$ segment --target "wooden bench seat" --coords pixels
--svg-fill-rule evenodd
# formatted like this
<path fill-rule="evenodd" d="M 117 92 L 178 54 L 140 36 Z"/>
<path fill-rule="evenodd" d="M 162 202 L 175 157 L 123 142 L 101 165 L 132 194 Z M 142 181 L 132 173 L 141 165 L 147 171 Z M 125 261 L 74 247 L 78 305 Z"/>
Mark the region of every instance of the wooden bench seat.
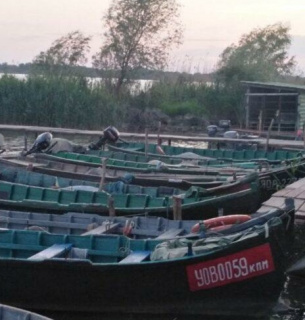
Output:
<path fill-rule="evenodd" d="M 50 247 L 47 248 L 28 258 L 30 260 L 42 260 L 54 258 L 59 256 L 66 252 L 67 252 L 72 248 L 72 244 L 68 244 L 55 244 Z"/>
<path fill-rule="evenodd" d="M 184 229 L 170 229 L 166 231 L 158 236 L 156 239 L 169 239 L 174 238 L 179 235 L 181 235 L 184 231 Z"/>
<path fill-rule="evenodd" d="M 118 263 L 124 264 L 127 263 L 136 263 L 141 262 L 145 260 L 149 257 L 151 252 L 149 251 L 133 251 L 127 256 Z"/>
<path fill-rule="evenodd" d="M 103 234 L 107 233 L 112 232 L 117 228 L 118 228 L 120 224 L 118 223 L 112 223 L 108 224 L 104 223 L 103 224 L 91 230 L 85 232 L 81 234 L 82 236 L 91 235 Z"/>

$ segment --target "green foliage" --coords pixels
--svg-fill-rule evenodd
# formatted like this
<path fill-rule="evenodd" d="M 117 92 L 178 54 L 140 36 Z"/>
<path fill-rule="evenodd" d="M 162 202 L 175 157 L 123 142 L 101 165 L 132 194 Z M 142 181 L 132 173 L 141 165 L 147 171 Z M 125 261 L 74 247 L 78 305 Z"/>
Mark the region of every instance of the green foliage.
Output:
<path fill-rule="evenodd" d="M 92 38 L 84 36 L 80 31 L 74 31 L 54 41 L 51 46 L 47 51 L 41 53 L 34 58 L 32 72 L 42 73 L 56 73 L 63 72 L 66 74 L 74 70 L 68 67 L 85 64 L 87 60 L 86 54 L 88 53 L 90 49 L 89 42 Z"/>
<path fill-rule="evenodd" d="M 116 86 L 117 93 L 119 93 L 124 83 L 129 80 L 131 71 L 141 68 L 156 69 L 162 69 L 166 64 L 169 51 L 173 46 L 179 44 L 181 39 L 182 31 L 178 20 L 179 16 L 178 12 L 179 6 L 175 0 L 114 0 L 104 18 L 105 26 L 105 31 L 104 36 L 106 40 L 101 49 L 94 57 L 94 66 L 100 69 L 118 71 Z"/>
<path fill-rule="evenodd" d="M 288 49 L 291 43 L 291 38 L 288 33 L 289 27 L 279 23 L 261 29 L 255 29 L 248 34 L 243 35 L 237 45 L 233 44 L 225 49 L 221 54 L 217 72 L 218 78 L 226 83 L 233 83 L 241 80 L 256 81 L 266 81 L 274 79 L 279 76 L 289 74 L 292 72 L 295 65 L 294 57 L 288 58 Z"/>
<path fill-rule="evenodd" d="M 19 80 L 12 76 L 3 76 L 0 80 L 0 103 L 1 123 L 10 124 L 20 124 L 88 129 L 98 129 L 111 123 L 115 125 L 122 120 L 120 108 L 116 100 L 105 89 L 103 85 L 88 82 L 87 78 L 81 77 L 63 77 L 49 75 L 44 77 L 38 76 L 32 76 L 25 80 Z"/>
<path fill-rule="evenodd" d="M 215 79 L 220 92 L 228 110 L 235 119 L 241 125 L 245 117 L 243 105 L 243 100 L 244 92 L 241 86 L 241 81 L 276 81 L 282 76 L 287 75 L 292 73 L 295 66 L 295 62 L 294 57 L 288 58 L 288 51 L 291 41 L 289 34 L 289 27 L 278 23 L 261 29 L 255 29 L 248 34 L 243 35 L 237 45 L 233 44 L 225 49 L 221 54 Z"/>
<path fill-rule="evenodd" d="M 190 114 L 200 114 L 201 110 L 199 105 L 197 101 L 195 100 L 187 100 L 189 101 L 184 101 L 180 102 L 176 101 L 172 101 L 164 102 L 160 107 L 161 110 L 165 113 L 170 116 L 176 116 Z"/>
<path fill-rule="evenodd" d="M 150 89 L 145 92 L 141 97 L 142 106 L 151 109 L 159 109 L 170 116 L 185 115 L 185 114 L 204 115 L 206 111 L 204 107 L 204 102 L 200 98 L 207 89 L 206 85 L 202 83 L 195 83 L 186 81 L 182 78 L 178 78 L 177 81 L 174 81 L 166 79 L 162 81 L 155 82 Z"/>

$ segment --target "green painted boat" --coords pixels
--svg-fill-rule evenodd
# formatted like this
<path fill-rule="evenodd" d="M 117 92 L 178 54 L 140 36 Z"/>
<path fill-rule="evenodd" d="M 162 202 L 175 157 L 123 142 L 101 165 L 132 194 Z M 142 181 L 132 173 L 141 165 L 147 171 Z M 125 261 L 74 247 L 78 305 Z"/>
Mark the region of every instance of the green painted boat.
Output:
<path fill-rule="evenodd" d="M 301 178 L 305 178 L 305 160 L 302 156 L 288 161 L 287 163 L 283 164 L 272 165 L 267 162 L 264 168 L 256 169 L 253 171 L 258 174 L 259 180 L 259 185 L 261 198 L 261 202 L 266 201 L 275 192 L 279 190 Z M 81 155 L 73 153 L 64 152 L 57 154 L 61 156 L 50 156 L 50 157 L 56 158 L 55 157 L 64 159 L 63 161 L 70 163 L 79 164 L 101 162 L 100 158 L 96 156 Z M 228 176 L 240 179 L 239 178 L 254 170 L 250 170 L 240 169 L 236 171 L 230 167 L 228 168 L 208 168 L 205 174 L 208 178 L 211 174 L 217 177 L 217 172 L 222 177 Z M 194 175 L 196 180 L 188 179 L 196 185 L 200 185 L 200 182 L 204 181 L 203 177 L 199 175 Z M 44 157 L 48 158 L 50 155 L 37 154 L 36 157 Z M 78 160 L 74 160 L 75 157 Z M 154 178 L 158 178 L 155 175 Z M 178 180 L 179 176 L 177 176 Z"/>
<path fill-rule="evenodd" d="M 234 234 L 190 241 L 184 239 L 162 242 L 155 240 L 131 240 L 125 237 L 108 235 L 98 236 L 56 235 L 39 232 L 15 230 L 0 231 L 0 299 L 3 303 L 35 311 L 43 310 L 46 315 L 55 311 L 70 314 L 82 313 L 83 318 L 90 315 L 102 317 L 106 313 L 114 315 L 151 315 L 226 316 L 247 318 L 249 314 L 259 317 L 269 315 L 277 301 L 284 284 L 291 236 L 282 219 L 274 218 L 262 225 Z"/>
<path fill-rule="evenodd" d="M 84 163 L 80 163 L 80 161 L 68 160 L 51 156 L 51 161 L 48 156 L 38 154 L 33 157 L 0 157 L 0 163 L 10 166 L 22 168 L 36 172 L 65 178 L 90 181 L 100 183 L 103 172 L 102 167 L 93 167 Z M 113 182 L 122 181 L 129 184 L 133 184 L 143 186 L 157 187 L 162 186 L 177 188 L 184 190 L 186 190 L 193 186 L 201 187 L 207 189 L 225 184 L 230 184 L 235 182 L 233 176 L 209 175 L 170 175 L 154 173 L 150 174 L 129 173 L 126 171 L 122 171 L 107 169 L 105 175 L 105 182 Z"/>
<path fill-rule="evenodd" d="M 109 186 L 115 190 L 113 194 L 103 191 L 98 191 L 92 182 L 80 181 L 41 174 L 9 166 L 2 166 L 0 178 L 0 205 L 4 208 L 12 208 L 26 210 L 39 210 L 59 212 L 75 211 L 80 212 L 97 213 L 103 215 L 113 214 L 120 215 L 140 214 L 157 215 L 172 219 L 175 210 L 174 203 L 181 202 L 181 219 L 203 219 L 217 216 L 220 209 L 226 214 L 254 212 L 260 204 L 257 183 L 257 174 L 248 175 L 227 187 L 225 185 L 209 189 L 202 189 L 194 187 L 183 193 L 177 189 L 162 187 L 144 187 L 120 183 Z"/>
<path fill-rule="evenodd" d="M 226 165 L 223 169 L 223 165 L 215 166 L 204 166 L 174 165 L 169 165 L 159 161 L 154 161 L 154 163 L 144 162 L 127 161 L 119 159 L 111 158 L 103 158 L 99 155 L 82 154 L 67 152 L 58 152 L 58 153 L 51 155 L 40 153 L 36 154 L 36 157 L 52 160 L 58 158 L 63 159 L 67 162 L 76 161 L 80 164 L 86 164 L 95 167 L 100 167 L 102 163 L 103 159 L 106 159 L 106 167 L 113 170 L 125 171 L 139 173 L 157 173 L 176 174 L 201 175 L 205 174 L 214 175 L 232 175 L 233 173 L 240 174 L 244 174 L 248 171 L 245 169 L 259 169 L 259 165 L 252 162 L 240 163 L 235 166 Z"/>
<path fill-rule="evenodd" d="M 151 216 L 116 217 L 102 216 L 95 214 L 71 212 L 63 214 L 59 214 L 35 212 L 29 212 L 10 210 L 0 210 L 0 230 L 8 229 L 41 231 L 54 234 L 79 235 L 85 236 L 111 234 L 125 235 L 132 239 L 171 239 L 179 237 L 187 237 L 192 239 L 209 236 L 230 234 L 244 230 L 257 225 L 262 225 L 272 218 L 281 217 L 287 213 L 287 226 L 292 227 L 294 223 L 294 199 L 287 198 L 282 208 L 270 209 L 266 211 L 260 209 L 256 212 L 250 215 L 235 215 L 202 220 L 172 220 L 159 217 Z"/>
<path fill-rule="evenodd" d="M 163 145 L 161 147 L 164 153 L 163 155 L 158 153 L 158 144 L 148 144 L 147 153 L 150 157 L 156 156 L 159 158 L 166 158 L 176 156 L 174 157 L 184 159 L 183 153 L 192 153 L 198 156 L 216 159 L 230 162 L 239 161 L 265 161 L 276 164 L 285 161 L 293 160 L 302 157 L 302 153 L 299 151 L 294 151 L 278 150 L 274 151 L 254 150 L 249 150 L 207 149 L 203 149 L 190 147 L 186 147 Z M 130 142 L 126 143 L 118 142 L 114 145 L 107 145 L 108 149 L 110 150 L 141 155 L 141 156 L 145 155 L 145 144 L 138 142 Z M 87 152 L 94 153 L 98 152 L 93 150 Z"/>
<path fill-rule="evenodd" d="M 149 162 L 151 164 L 155 163 L 158 161 L 165 167 L 184 167 L 189 169 L 196 168 L 210 168 L 211 171 L 214 168 L 225 168 L 233 170 L 244 169 L 258 169 L 267 162 L 269 166 L 273 166 L 281 164 L 280 161 L 276 161 L 270 162 L 263 158 L 259 160 L 251 159 L 252 160 L 239 158 L 238 154 L 236 159 L 224 158 L 216 158 L 201 156 L 191 152 L 185 152 L 181 153 L 181 158 L 179 155 L 173 156 L 165 156 L 150 153 L 146 155 L 141 152 L 133 152 L 125 151 L 125 149 L 121 149 L 121 151 L 109 150 L 88 150 L 84 153 L 87 155 L 96 156 L 103 158 L 119 160 L 126 162 L 137 162 L 145 163 Z M 110 146 L 110 148 L 115 148 L 115 146 Z"/>

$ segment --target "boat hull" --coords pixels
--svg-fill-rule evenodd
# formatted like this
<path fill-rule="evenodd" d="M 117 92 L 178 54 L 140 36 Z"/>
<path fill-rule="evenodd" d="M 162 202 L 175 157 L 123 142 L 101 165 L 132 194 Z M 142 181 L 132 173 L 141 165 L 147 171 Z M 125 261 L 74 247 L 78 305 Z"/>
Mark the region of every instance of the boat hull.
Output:
<path fill-rule="evenodd" d="M 108 312 L 148 314 L 224 315 L 237 316 L 262 315 L 270 312 L 279 295 L 285 279 L 284 274 L 286 258 L 281 245 L 278 241 L 282 236 L 284 242 L 284 230 L 271 230 L 268 239 L 264 235 L 243 241 L 233 247 L 211 253 L 198 256 L 186 257 L 175 260 L 129 264 L 92 264 L 85 260 L 55 260 L 35 261 L 12 259 L 4 260 L 0 258 L 0 298 L 2 302 L 33 310 L 72 312 L 81 312 L 102 313 Z M 222 272 L 219 266 L 227 267 L 232 271 Z M 205 278 L 201 275 L 206 273 Z"/>

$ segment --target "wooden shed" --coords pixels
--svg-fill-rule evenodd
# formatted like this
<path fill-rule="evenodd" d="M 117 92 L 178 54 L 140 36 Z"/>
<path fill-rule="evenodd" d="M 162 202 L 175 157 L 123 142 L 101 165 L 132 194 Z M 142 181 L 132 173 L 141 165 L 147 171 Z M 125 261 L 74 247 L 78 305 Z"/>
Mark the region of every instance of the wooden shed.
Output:
<path fill-rule="evenodd" d="M 273 123 L 272 130 L 280 132 L 295 131 L 300 128 L 303 128 L 305 121 L 305 86 L 283 83 L 242 81 L 242 84 L 246 87 L 245 98 L 246 122 L 246 129 L 264 131 L 268 130 L 273 118 Z"/>

